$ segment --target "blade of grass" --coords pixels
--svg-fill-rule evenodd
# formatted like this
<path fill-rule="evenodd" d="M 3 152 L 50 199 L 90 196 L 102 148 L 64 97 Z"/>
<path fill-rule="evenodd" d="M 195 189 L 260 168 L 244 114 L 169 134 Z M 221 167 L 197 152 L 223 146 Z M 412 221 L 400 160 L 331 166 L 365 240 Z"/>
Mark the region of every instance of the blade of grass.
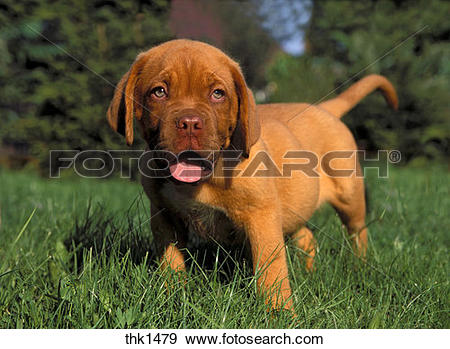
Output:
<path fill-rule="evenodd" d="M 18 241 L 21 237 L 24 232 L 28 226 L 31 220 L 35 213 L 36 209 L 35 207 L 34 209 L 26 222 L 23 226 L 21 230 L 12 244 L 13 247 Z"/>

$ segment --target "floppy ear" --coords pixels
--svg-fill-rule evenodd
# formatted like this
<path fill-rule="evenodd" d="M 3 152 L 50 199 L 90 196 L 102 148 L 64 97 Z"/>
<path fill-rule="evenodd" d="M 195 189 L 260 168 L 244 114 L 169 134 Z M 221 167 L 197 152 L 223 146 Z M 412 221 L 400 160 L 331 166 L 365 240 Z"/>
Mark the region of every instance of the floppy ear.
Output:
<path fill-rule="evenodd" d="M 231 138 L 231 144 L 235 149 L 243 151 L 242 156 L 248 158 L 252 146 L 256 143 L 260 136 L 260 123 L 256 113 L 256 106 L 252 92 L 247 86 L 242 73 L 239 67 L 236 65 L 232 67 L 232 73 L 238 98 L 238 120 L 236 128 Z"/>
<path fill-rule="evenodd" d="M 133 117 L 136 116 L 139 120 L 142 116 L 143 108 L 142 102 L 143 103 L 142 95 L 137 85 L 140 73 L 145 62 L 144 56 L 140 55 L 127 73 L 122 78 L 116 87 L 114 95 L 107 112 L 107 119 L 112 129 L 124 136 L 128 145 L 132 145 L 134 136 L 133 125 Z"/>

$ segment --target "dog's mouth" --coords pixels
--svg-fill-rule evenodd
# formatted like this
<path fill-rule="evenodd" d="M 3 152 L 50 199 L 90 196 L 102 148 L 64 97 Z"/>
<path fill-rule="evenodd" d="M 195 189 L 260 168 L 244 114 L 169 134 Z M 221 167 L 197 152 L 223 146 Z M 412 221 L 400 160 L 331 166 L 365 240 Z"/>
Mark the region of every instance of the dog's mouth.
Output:
<path fill-rule="evenodd" d="M 172 178 L 178 182 L 183 183 L 197 183 L 210 177 L 214 167 L 214 158 L 212 157 L 210 152 L 205 152 L 201 151 L 197 152 L 191 151 L 184 151 L 178 155 L 176 160 L 169 161 L 169 170 Z"/>

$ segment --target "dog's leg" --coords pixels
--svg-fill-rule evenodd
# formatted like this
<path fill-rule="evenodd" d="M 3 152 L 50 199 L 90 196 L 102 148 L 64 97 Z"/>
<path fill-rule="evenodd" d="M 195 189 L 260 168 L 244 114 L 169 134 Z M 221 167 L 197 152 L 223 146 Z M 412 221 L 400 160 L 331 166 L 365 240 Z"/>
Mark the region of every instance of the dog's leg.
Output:
<path fill-rule="evenodd" d="M 345 188 L 348 190 L 342 191 L 342 195 L 338 195 L 330 202 L 336 210 L 347 229 L 349 235 L 353 243 L 353 247 L 355 252 L 359 257 L 364 258 L 366 254 L 367 246 L 367 229 L 365 224 L 366 208 L 364 189 L 364 184 L 362 178 L 351 178 L 351 187 Z M 349 183 L 348 179 L 344 179 L 348 185 Z M 346 193 L 352 193 L 350 195 Z"/>
<path fill-rule="evenodd" d="M 316 242 L 312 233 L 308 227 L 304 226 L 298 230 L 292 237 L 294 240 L 298 248 L 304 251 L 305 255 L 306 267 L 308 271 L 313 271 L 313 265 L 314 259 L 316 252 Z"/>
<path fill-rule="evenodd" d="M 179 243 L 173 242 L 168 242 L 162 247 L 163 251 L 161 255 L 161 260 L 160 258 L 162 268 L 165 269 L 169 267 L 176 272 L 185 271 L 184 257 L 179 248 L 180 247 Z"/>
<path fill-rule="evenodd" d="M 175 227 L 168 223 L 163 213 L 154 217 L 151 222 L 151 226 L 155 245 L 156 253 L 161 263 L 161 267 L 163 270 L 169 267 L 176 272 L 185 271 L 185 266 L 184 257 L 180 249 L 185 247 L 185 243 L 184 238 L 177 233 Z M 152 212 L 158 212 L 154 210 L 152 205 Z"/>
<path fill-rule="evenodd" d="M 252 255 L 254 273 L 259 277 L 257 281 L 259 290 L 265 294 L 266 303 L 270 305 L 272 309 L 278 309 L 283 308 L 292 310 L 291 290 L 288 277 L 288 271 L 286 259 L 285 243 L 281 229 L 274 228 L 270 229 L 266 221 L 262 226 L 254 225 L 247 231 Z"/>

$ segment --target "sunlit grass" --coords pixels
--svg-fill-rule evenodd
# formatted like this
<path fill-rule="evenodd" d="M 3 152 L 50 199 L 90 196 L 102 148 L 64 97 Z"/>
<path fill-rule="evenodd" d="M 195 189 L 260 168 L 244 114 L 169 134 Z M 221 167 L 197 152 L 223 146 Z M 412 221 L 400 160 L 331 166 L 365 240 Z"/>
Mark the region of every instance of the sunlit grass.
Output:
<path fill-rule="evenodd" d="M 290 243 L 288 250 L 291 283 L 297 317 L 296 321 L 286 312 L 269 314 L 263 301 L 257 292 L 250 262 L 242 257 L 242 250 L 231 250 L 213 243 L 188 251 L 188 278 L 182 279 L 161 273 L 153 260 L 149 204 L 139 184 L 117 179 L 103 181 L 82 179 L 47 180 L 32 174 L 0 171 L 0 328 L 293 328 L 449 328 L 448 246 L 449 242 L 449 175 L 445 169 L 392 169 L 390 179 L 376 179 L 372 172 L 367 183 L 371 201 L 369 215 L 370 245 L 367 263 L 363 263 L 352 255 L 339 219 L 330 207 L 324 207 L 314 216 L 310 225 L 319 244 L 315 273 L 309 274 L 304 269 L 300 255 Z M 169 276 L 172 287 L 165 287 Z"/>

